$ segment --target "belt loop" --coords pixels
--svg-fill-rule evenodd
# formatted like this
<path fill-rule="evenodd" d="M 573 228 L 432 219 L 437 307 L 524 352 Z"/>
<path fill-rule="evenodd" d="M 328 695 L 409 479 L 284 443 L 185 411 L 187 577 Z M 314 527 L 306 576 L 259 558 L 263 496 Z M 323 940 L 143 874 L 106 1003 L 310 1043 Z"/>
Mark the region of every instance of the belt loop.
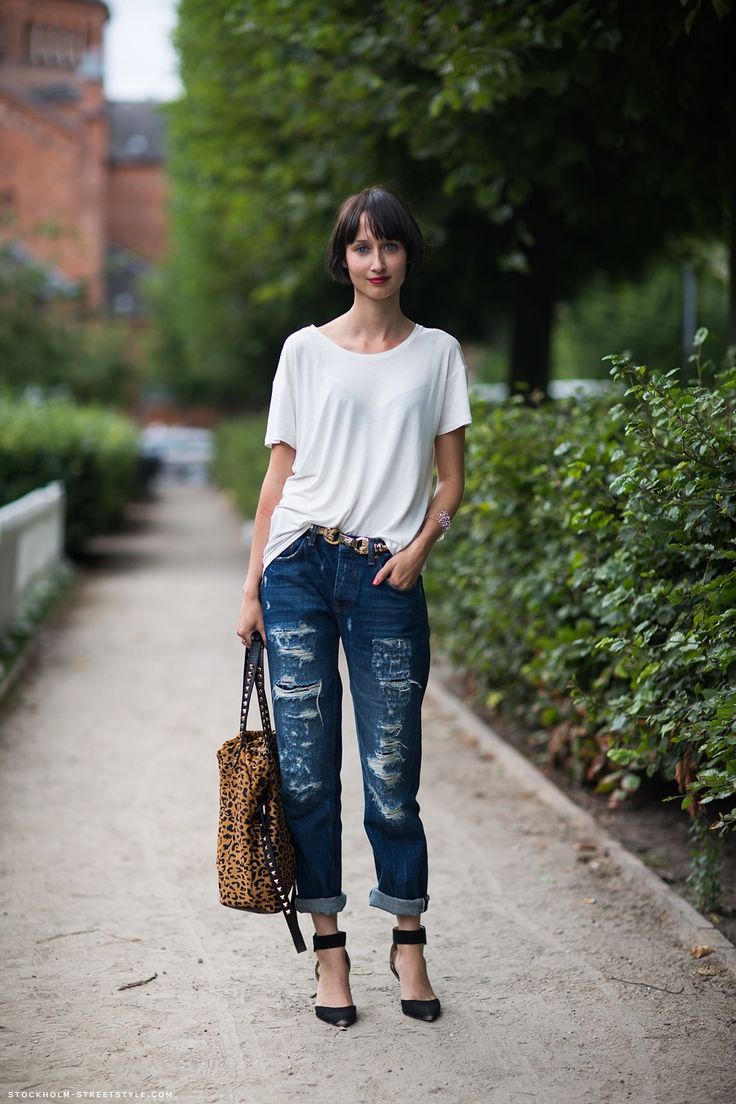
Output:
<path fill-rule="evenodd" d="M 317 526 L 314 522 L 310 527 L 308 534 L 308 541 L 310 546 L 314 546 L 317 536 Z"/>
<path fill-rule="evenodd" d="M 369 556 L 368 561 L 370 565 L 374 564 L 376 556 L 375 547 L 375 538 L 370 537 L 368 542 L 369 546 Z"/>

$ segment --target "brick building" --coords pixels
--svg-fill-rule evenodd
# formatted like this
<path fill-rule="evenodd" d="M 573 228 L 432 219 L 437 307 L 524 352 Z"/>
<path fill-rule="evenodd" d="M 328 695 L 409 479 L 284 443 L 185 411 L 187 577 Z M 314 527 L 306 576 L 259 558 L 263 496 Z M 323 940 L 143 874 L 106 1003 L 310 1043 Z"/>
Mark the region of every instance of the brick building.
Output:
<path fill-rule="evenodd" d="M 156 103 L 106 103 L 103 92 L 102 39 L 109 12 L 102 0 L 0 0 L 0 234 L 21 256 L 43 262 L 54 284 L 83 288 L 86 300 L 93 309 L 106 305 L 117 314 L 137 312 L 136 277 L 162 256 L 165 246 L 166 184 L 163 159 L 164 119 Z"/>
<path fill-rule="evenodd" d="M 138 305 L 136 279 L 162 256 L 166 247 L 166 218 L 167 184 L 164 167 L 165 122 L 163 114 L 153 101 L 141 102 L 107 102 L 108 139 L 106 215 L 107 271 L 106 289 L 109 309 L 116 314 L 135 313 Z"/>

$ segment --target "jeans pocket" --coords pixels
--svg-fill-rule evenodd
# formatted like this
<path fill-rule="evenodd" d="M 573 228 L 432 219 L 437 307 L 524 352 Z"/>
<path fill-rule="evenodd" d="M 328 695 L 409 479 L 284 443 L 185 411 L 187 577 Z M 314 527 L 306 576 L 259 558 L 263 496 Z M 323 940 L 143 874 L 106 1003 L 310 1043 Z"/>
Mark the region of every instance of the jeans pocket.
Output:
<path fill-rule="evenodd" d="M 408 588 L 398 587 L 391 583 L 389 578 L 384 579 L 390 589 L 399 593 L 406 593 L 406 594 L 414 592 L 418 587 L 422 577 L 421 572 L 412 586 Z"/>
<path fill-rule="evenodd" d="M 279 554 L 274 558 L 274 562 L 282 562 L 296 559 L 302 550 L 308 538 L 308 530 L 301 534 Z"/>

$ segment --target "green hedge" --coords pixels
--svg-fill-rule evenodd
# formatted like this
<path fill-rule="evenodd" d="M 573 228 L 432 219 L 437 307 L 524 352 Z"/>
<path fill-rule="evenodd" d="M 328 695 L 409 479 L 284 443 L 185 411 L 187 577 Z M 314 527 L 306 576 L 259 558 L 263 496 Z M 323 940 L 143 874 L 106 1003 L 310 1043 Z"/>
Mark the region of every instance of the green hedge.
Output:
<path fill-rule="evenodd" d="M 243 517 L 254 519 L 261 487 L 269 463 L 270 451 L 264 445 L 267 415 L 260 413 L 226 421 L 217 426 L 214 433 L 214 456 L 212 466 L 212 475 L 216 483 L 229 493 Z"/>
<path fill-rule="evenodd" d="M 4 699 L 5 694 L 12 684 L 15 676 L 21 669 L 23 658 L 29 643 L 40 626 L 63 596 L 70 590 L 75 580 L 75 570 L 66 558 L 47 572 L 26 594 L 16 615 L 0 634 L 0 702 Z"/>
<path fill-rule="evenodd" d="M 680 384 L 677 370 L 660 376 L 622 357 L 612 357 L 613 397 L 577 398 L 532 408 L 513 401 L 498 406 L 474 401 L 474 423 L 468 435 L 465 499 L 448 539 L 435 546 L 425 574 L 435 629 L 441 634 L 452 658 L 474 676 L 486 705 L 535 720 L 549 732 L 550 750 L 581 780 L 592 781 L 616 803 L 637 788 L 645 775 L 676 779 L 692 816 L 710 802 L 721 801 L 713 825 L 722 835 L 736 819 L 736 368 L 717 371 L 713 387 Z"/>
<path fill-rule="evenodd" d="M 37 403 L 0 395 L 0 506 L 54 479 L 63 479 L 66 489 L 66 552 L 72 555 L 80 551 L 85 539 L 95 533 L 111 529 L 119 522 L 125 504 L 138 490 L 138 429 L 128 418 L 103 408 L 78 406 L 69 400 L 53 399 Z"/>
<path fill-rule="evenodd" d="M 692 815 L 720 798 L 715 826 L 722 832 L 736 825 L 736 424 L 736 368 L 708 374 L 715 386 L 682 386 L 675 371 L 659 376 L 621 357 L 613 357 L 611 395 L 568 399 L 531 408 L 518 399 L 500 405 L 473 400 L 474 422 L 468 434 L 465 500 L 447 539 L 435 545 L 424 574 L 434 629 L 452 659 L 472 675 L 483 703 L 546 730 L 550 753 L 581 782 L 590 781 L 614 803 L 625 800 L 648 775 L 677 781 Z M 253 517 L 268 455 L 262 444 L 265 418 L 255 416 L 223 424 L 216 432 L 215 479 L 232 493 L 244 515 Z"/>

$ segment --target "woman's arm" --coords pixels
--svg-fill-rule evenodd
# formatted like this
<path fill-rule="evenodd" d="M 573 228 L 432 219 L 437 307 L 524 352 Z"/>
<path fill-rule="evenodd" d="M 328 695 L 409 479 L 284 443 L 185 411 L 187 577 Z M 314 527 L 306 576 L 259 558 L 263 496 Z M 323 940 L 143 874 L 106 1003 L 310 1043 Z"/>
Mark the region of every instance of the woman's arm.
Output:
<path fill-rule="evenodd" d="M 243 598 L 236 632 L 245 645 L 250 645 L 251 632 L 257 628 L 265 642 L 265 631 L 260 600 L 260 586 L 263 569 L 263 553 L 268 540 L 272 514 L 281 499 L 285 482 L 292 472 L 296 452 L 290 445 L 281 442 L 272 446 L 269 464 L 261 489 L 252 532 L 249 565 L 243 588 Z"/>
<path fill-rule="evenodd" d="M 443 535 L 443 529 L 436 517 L 440 509 L 445 509 L 453 517 L 461 504 L 464 492 L 465 425 L 435 437 L 435 456 L 438 478 L 436 489 L 421 528 L 412 541 L 384 564 L 372 582 L 377 585 L 390 575 L 392 585 L 407 589 L 412 586 L 418 577 L 434 544 Z"/>

